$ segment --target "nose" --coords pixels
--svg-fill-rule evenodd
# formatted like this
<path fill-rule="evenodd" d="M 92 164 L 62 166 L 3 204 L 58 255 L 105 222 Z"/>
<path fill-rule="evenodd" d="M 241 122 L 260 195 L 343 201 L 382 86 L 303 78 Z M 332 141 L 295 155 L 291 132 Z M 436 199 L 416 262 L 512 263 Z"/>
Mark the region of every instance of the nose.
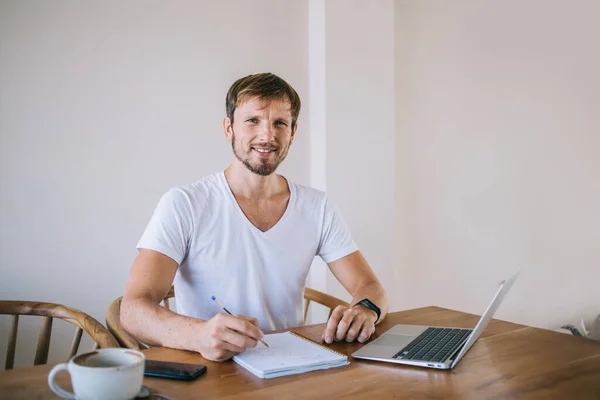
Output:
<path fill-rule="evenodd" d="M 261 131 L 259 135 L 259 140 L 262 142 L 266 142 L 268 143 L 274 140 L 274 130 L 270 123 L 266 122 L 262 127 Z"/>

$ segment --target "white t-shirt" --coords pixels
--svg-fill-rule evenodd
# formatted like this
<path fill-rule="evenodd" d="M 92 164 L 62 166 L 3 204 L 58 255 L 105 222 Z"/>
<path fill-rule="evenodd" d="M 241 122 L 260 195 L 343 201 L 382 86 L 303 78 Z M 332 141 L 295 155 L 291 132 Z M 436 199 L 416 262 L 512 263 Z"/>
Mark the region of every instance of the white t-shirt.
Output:
<path fill-rule="evenodd" d="M 262 232 L 247 219 L 234 197 L 222 171 L 189 185 L 171 189 L 162 197 L 137 247 L 158 251 L 173 259 L 179 265 L 174 282 L 177 310 L 179 314 L 207 320 L 222 311 L 210 297 L 214 296 L 232 312 L 257 318 L 261 329 L 265 331 L 295 327 L 303 324 L 303 290 L 312 261 L 317 254 L 328 264 L 356 251 L 357 247 L 339 213 L 323 192 L 289 182 L 290 198 L 286 210 L 280 220 L 268 231 Z"/>

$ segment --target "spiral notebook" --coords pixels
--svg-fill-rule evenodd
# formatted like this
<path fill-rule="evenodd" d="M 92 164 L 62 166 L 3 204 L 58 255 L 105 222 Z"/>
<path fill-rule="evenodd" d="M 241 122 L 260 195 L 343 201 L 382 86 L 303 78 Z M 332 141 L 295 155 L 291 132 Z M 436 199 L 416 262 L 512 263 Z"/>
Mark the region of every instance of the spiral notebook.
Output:
<path fill-rule="evenodd" d="M 269 344 L 268 348 L 259 342 L 255 348 L 249 349 L 233 357 L 234 361 L 260 378 L 272 378 L 349 365 L 348 357 L 293 332 L 284 333 L 270 334 L 265 335 L 264 340 Z"/>

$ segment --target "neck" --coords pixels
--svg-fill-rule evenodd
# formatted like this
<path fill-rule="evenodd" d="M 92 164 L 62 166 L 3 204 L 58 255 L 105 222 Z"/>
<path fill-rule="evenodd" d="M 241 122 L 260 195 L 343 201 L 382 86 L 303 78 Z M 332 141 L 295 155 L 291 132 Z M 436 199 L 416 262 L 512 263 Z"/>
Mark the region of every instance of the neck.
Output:
<path fill-rule="evenodd" d="M 271 197 L 288 191 L 288 186 L 286 181 L 282 176 L 278 175 L 274 172 L 267 176 L 261 176 L 250 171 L 238 160 L 234 157 L 231 165 L 224 171 L 226 179 L 232 191 L 235 195 L 250 199 L 262 199 Z"/>

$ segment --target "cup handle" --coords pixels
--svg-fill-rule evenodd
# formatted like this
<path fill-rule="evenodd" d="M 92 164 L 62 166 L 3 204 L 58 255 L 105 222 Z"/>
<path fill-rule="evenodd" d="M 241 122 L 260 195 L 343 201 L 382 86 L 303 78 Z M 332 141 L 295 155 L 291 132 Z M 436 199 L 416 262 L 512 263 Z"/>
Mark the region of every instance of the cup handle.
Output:
<path fill-rule="evenodd" d="M 61 363 L 52 368 L 49 374 L 48 379 L 48 384 L 53 392 L 57 395 L 65 399 L 72 400 L 77 400 L 74 394 L 66 391 L 60 388 L 55 382 L 55 377 L 60 371 L 65 370 L 68 372 L 68 363 Z"/>

